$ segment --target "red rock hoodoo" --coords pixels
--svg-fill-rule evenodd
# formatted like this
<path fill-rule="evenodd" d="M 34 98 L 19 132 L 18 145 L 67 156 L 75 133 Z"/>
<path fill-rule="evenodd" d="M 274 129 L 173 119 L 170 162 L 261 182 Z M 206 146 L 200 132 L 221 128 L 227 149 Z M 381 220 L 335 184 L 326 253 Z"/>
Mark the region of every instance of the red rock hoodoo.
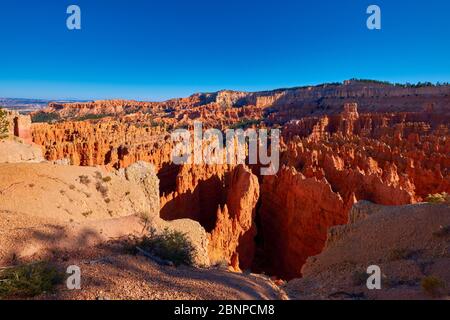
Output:
<path fill-rule="evenodd" d="M 150 162 L 156 166 L 160 180 L 161 202 L 161 217 L 167 220 L 189 218 L 198 221 L 208 233 L 210 258 L 215 262 L 226 261 L 237 269 L 251 268 L 287 279 L 301 276 L 301 269 L 307 258 L 322 252 L 329 227 L 347 223 L 349 209 L 356 201 L 365 200 L 384 205 L 401 205 L 423 201 L 431 193 L 450 192 L 450 102 L 448 86 L 425 88 L 400 87 L 351 81 L 342 85 L 328 85 L 253 93 L 226 91 L 171 100 L 161 103 L 139 103 L 130 101 L 96 102 L 84 104 L 50 105 L 46 112 L 65 120 L 50 124 L 33 124 L 33 140 L 43 147 L 46 159 L 53 160 L 68 158 L 72 164 L 105 166 L 111 170 L 125 167 L 139 160 Z M 191 127 L 194 120 L 202 120 L 205 127 L 221 128 L 257 126 L 281 128 L 282 137 L 279 172 L 273 176 L 260 176 L 255 166 L 216 165 L 173 165 L 170 158 L 172 145 L 169 133 L 171 129 L 184 126 Z M 79 121 L 89 114 L 102 115 L 101 119 Z"/>

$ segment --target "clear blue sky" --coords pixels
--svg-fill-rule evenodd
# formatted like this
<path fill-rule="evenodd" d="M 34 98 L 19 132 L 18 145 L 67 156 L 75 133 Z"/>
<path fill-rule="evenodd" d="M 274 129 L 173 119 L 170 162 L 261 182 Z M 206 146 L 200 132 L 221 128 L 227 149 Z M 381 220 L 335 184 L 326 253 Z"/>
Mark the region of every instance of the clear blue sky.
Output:
<path fill-rule="evenodd" d="M 185 96 L 197 91 L 213 91 L 221 89 L 255 90 L 339 81 L 354 77 L 404 82 L 431 81 L 450 81 L 450 0 L 313 0 L 307 1 L 289 0 L 159 0 L 0 0 L 0 97 L 65 98 L 95 99 L 104 98 L 133 98 L 143 100 L 159 100 L 170 97 Z M 66 27 L 66 7 L 71 4 L 80 5 L 82 12 L 82 31 L 69 31 Z M 382 31 L 369 31 L 366 27 L 366 8 L 371 4 L 378 4 L 382 10 Z"/>

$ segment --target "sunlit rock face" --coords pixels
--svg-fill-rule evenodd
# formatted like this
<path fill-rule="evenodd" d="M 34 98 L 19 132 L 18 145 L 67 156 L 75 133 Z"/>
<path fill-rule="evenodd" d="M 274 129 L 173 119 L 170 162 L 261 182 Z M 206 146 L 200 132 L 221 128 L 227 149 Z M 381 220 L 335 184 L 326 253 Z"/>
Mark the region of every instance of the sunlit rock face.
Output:
<path fill-rule="evenodd" d="M 46 112 L 58 114 L 62 118 L 73 118 L 88 114 L 109 114 L 101 119 L 85 121 L 63 121 L 52 124 L 32 124 L 33 140 L 42 147 L 47 160 L 69 159 L 72 164 L 87 166 L 100 165 L 111 171 L 123 168 L 142 160 L 154 164 L 160 183 L 160 217 L 165 220 L 190 219 L 199 223 L 208 236 L 208 256 L 213 263 L 225 261 L 236 270 L 250 268 L 287 279 L 301 276 L 302 266 L 308 258 L 321 252 L 325 244 L 328 228 L 348 223 L 348 211 L 356 201 L 365 200 L 384 205 L 401 205 L 421 202 L 431 193 L 450 192 L 450 100 L 448 87 L 422 88 L 407 88 L 350 81 L 344 84 L 249 93 L 230 91 L 194 95 L 188 98 L 170 100 L 162 103 L 137 103 L 128 101 L 98 102 L 85 104 L 51 105 Z M 243 123 L 256 127 L 280 128 L 282 133 L 280 171 L 272 176 L 259 176 L 258 166 L 212 165 L 176 165 L 171 162 L 171 130 L 178 127 L 192 128 L 192 122 L 201 120 L 205 127 L 229 128 Z"/>

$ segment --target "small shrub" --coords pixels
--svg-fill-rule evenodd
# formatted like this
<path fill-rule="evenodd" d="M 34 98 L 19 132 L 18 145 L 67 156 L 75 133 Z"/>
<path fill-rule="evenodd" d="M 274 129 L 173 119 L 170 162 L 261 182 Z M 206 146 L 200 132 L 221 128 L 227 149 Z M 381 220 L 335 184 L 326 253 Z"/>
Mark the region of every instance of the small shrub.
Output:
<path fill-rule="evenodd" d="M 102 180 L 102 181 L 106 183 L 111 181 L 113 179 L 109 176 L 105 176 L 107 177 L 103 177 Z"/>
<path fill-rule="evenodd" d="M 227 270 L 229 265 L 227 261 L 224 259 L 223 259 L 219 261 L 214 264 L 214 267 L 218 269 L 225 270 Z"/>
<path fill-rule="evenodd" d="M 352 276 L 352 282 L 354 286 L 358 286 L 366 284 L 367 280 L 369 276 L 366 272 L 360 271 L 355 271 Z"/>
<path fill-rule="evenodd" d="M 111 199 L 107 198 L 104 199 L 105 203 L 109 204 L 111 201 Z"/>
<path fill-rule="evenodd" d="M 9 298 L 26 298 L 35 296 L 45 292 L 49 292 L 53 291 L 55 286 L 63 281 L 64 277 L 63 273 L 58 271 L 56 267 L 46 262 L 39 262 L 37 263 L 29 264 L 0 269 L 0 299 Z"/>
<path fill-rule="evenodd" d="M 390 261 L 407 260 L 413 257 L 415 253 L 414 251 L 407 249 L 394 249 L 390 251 L 388 255 L 388 260 Z"/>
<path fill-rule="evenodd" d="M 79 175 L 80 183 L 84 185 L 89 185 L 91 181 L 90 181 L 89 177 L 85 175 L 81 175 L 80 177 Z"/>
<path fill-rule="evenodd" d="M 111 116 L 110 114 L 86 114 L 88 115 L 81 116 L 74 119 L 74 121 L 79 121 L 92 120 L 96 120 Z"/>
<path fill-rule="evenodd" d="M 52 113 L 40 112 L 38 113 L 33 115 L 32 118 L 32 122 L 35 123 L 41 123 L 54 122 L 60 120 L 60 116 L 58 114 Z"/>
<path fill-rule="evenodd" d="M 96 190 L 101 193 L 103 197 L 107 197 L 108 189 L 108 187 L 103 185 L 102 183 L 98 182 L 96 184 Z"/>
<path fill-rule="evenodd" d="M 430 296 L 434 298 L 436 298 L 441 297 L 444 293 L 446 286 L 444 282 L 440 279 L 436 277 L 432 276 L 428 276 L 424 278 L 423 278 L 421 282 L 421 286 L 423 291 Z"/>
<path fill-rule="evenodd" d="M 70 185 L 69 188 L 71 190 L 75 190 L 76 187 L 74 185 Z"/>
<path fill-rule="evenodd" d="M 90 215 L 94 212 L 90 211 L 85 211 L 87 212 L 82 212 L 82 215 L 85 217 L 91 216 Z"/>
<path fill-rule="evenodd" d="M 165 260 L 168 260 L 172 262 L 177 266 L 181 264 L 193 265 L 194 253 L 195 250 L 185 233 L 165 228 L 163 232 L 159 233 L 152 229 L 149 235 L 143 239 L 139 245 L 141 248 Z"/>
<path fill-rule="evenodd" d="M 441 193 L 431 194 L 427 196 L 426 201 L 433 204 L 450 204 L 450 196 L 448 193 L 444 192 Z"/>
<path fill-rule="evenodd" d="M 144 225 L 146 226 L 151 222 L 152 218 L 150 214 L 146 212 L 139 212 L 138 215 Z"/>
<path fill-rule="evenodd" d="M 247 119 L 239 122 L 235 123 L 230 126 L 230 129 L 245 129 L 252 126 L 260 124 L 262 120 L 260 119 Z"/>
<path fill-rule="evenodd" d="M 450 225 L 446 225 L 448 226 L 440 226 L 440 229 L 432 234 L 434 235 L 434 236 L 439 238 L 443 238 L 450 237 Z"/>

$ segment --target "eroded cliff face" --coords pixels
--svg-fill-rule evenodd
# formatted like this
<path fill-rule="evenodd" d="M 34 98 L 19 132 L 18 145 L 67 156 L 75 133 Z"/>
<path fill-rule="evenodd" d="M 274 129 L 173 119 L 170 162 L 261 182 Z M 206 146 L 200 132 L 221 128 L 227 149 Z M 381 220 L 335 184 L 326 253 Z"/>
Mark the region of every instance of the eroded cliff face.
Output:
<path fill-rule="evenodd" d="M 71 103 L 63 104 L 51 103 L 47 109 L 33 114 L 44 116 L 51 114 L 65 120 L 89 116 L 120 115 L 140 113 L 151 114 L 155 121 L 159 121 L 174 125 L 187 125 L 191 119 L 200 118 L 210 123 L 214 122 L 215 127 L 226 124 L 231 124 L 235 115 L 240 115 L 239 120 L 260 119 L 262 114 L 267 122 L 274 123 L 284 123 L 294 118 L 306 117 L 312 114 L 321 114 L 340 113 L 344 103 L 358 101 L 360 110 L 364 112 L 388 112 L 393 109 L 399 112 L 416 112 L 421 110 L 424 105 L 434 101 L 436 110 L 442 111 L 450 104 L 450 85 L 434 86 L 407 86 L 371 81 L 348 80 L 342 83 L 332 83 L 319 85 L 255 92 L 247 92 L 227 90 L 211 93 L 197 93 L 185 98 L 172 99 L 161 102 L 141 102 L 130 100 L 107 100 L 79 103 Z"/>
<path fill-rule="evenodd" d="M 254 222 L 256 204 L 259 198 L 259 186 L 257 177 L 247 168 L 243 165 L 233 166 L 205 166 L 183 165 L 176 178 L 176 190 L 161 197 L 161 217 L 166 220 L 174 220 L 182 218 L 188 218 L 199 222 L 209 234 L 209 254 L 212 264 L 225 261 L 236 270 L 242 268 L 247 269 L 251 267 L 255 248 L 254 236 L 256 235 L 256 227 Z"/>
<path fill-rule="evenodd" d="M 333 109 L 326 115 L 295 118 L 309 110 L 287 105 L 267 117 L 278 117 L 277 123 L 287 122 L 281 128 L 282 136 L 281 169 L 275 176 L 259 177 L 245 166 L 223 165 L 174 165 L 171 161 L 172 144 L 166 126 L 151 124 L 154 118 L 140 113 L 94 121 L 78 121 L 53 124 L 34 124 L 33 135 L 35 142 L 42 145 L 48 160 L 70 158 L 73 164 L 106 166 L 110 170 L 126 167 L 132 163 L 143 160 L 154 164 L 160 180 L 161 202 L 160 218 L 171 221 L 182 218 L 195 220 L 204 228 L 208 238 L 208 254 L 212 263 L 225 261 L 237 270 L 250 268 L 288 279 L 301 276 L 301 268 L 308 257 L 320 253 L 325 243 L 328 229 L 333 225 L 347 224 L 349 208 L 357 201 L 366 200 L 385 205 L 401 205 L 422 201 L 429 193 L 450 192 L 450 138 L 449 129 L 450 117 L 445 98 L 437 103 L 422 103 L 426 96 L 423 92 L 411 109 L 419 111 L 378 113 L 361 111 L 355 103 L 346 104 L 337 114 Z M 255 106 L 229 109 L 229 105 L 246 104 L 247 94 L 224 92 L 219 95 L 196 96 L 187 110 L 179 108 L 176 101 L 168 121 L 177 121 L 179 115 L 190 124 L 195 119 L 203 119 L 207 123 L 206 127 L 218 124 L 227 128 L 231 123 L 211 115 L 233 113 L 232 121 L 239 121 L 240 115 L 248 111 L 250 117 L 257 115 L 255 109 L 267 104 L 273 106 L 280 97 L 259 96 Z M 345 96 L 360 95 L 348 89 Z M 396 99 L 410 99 L 394 92 Z M 199 107 L 207 102 L 207 108 Z"/>
<path fill-rule="evenodd" d="M 228 189 L 226 203 L 222 208 L 218 208 L 216 224 L 210 236 L 210 254 L 213 260 L 218 261 L 224 257 L 235 269 L 250 269 L 252 265 L 255 252 L 255 243 L 254 239 L 257 232 L 255 223 L 256 207 L 259 197 L 260 191 L 257 177 L 248 169 L 239 164 L 229 175 Z"/>
<path fill-rule="evenodd" d="M 301 267 L 308 257 L 320 253 L 324 245 L 328 228 L 335 225 L 347 223 L 347 207 L 339 194 L 334 192 L 326 179 L 308 178 L 291 167 L 285 167 L 275 176 L 265 176 L 261 188 L 261 206 L 259 210 L 261 230 L 263 242 L 262 246 L 263 254 L 262 269 L 285 279 L 290 279 L 301 275 Z"/>
<path fill-rule="evenodd" d="M 288 143 L 283 156 L 283 163 L 296 168 L 308 177 L 326 178 L 335 190 L 347 201 L 354 194 L 358 200 L 365 199 L 379 204 L 398 205 L 422 201 L 429 193 L 450 189 L 449 163 L 449 130 L 450 114 L 412 113 L 364 114 L 350 114 L 346 109 L 342 114 L 335 116 L 326 116 L 322 118 L 308 118 L 292 122 L 286 126 L 284 133 Z"/>
<path fill-rule="evenodd" d="M 448 115 L 442 114 L 438 116 L 429 112 L 413 113 L 359 114 L 355 104 L 347 104 L 340 115 L 306 118 L 286 124 L 283 132 L 285 141 L 281 162 L 285 167 L 276 175 L 263 178 L 261 188 L 261 206 L 258 212 L 261 226 L 262 252 L 258 257 L 262 269 L 288 279 L 301 276 L 301 267 L 307 257 L 320 253 L 325 244 L 328 227 L 348 223 L 348 212 L 355 201 L 366 200 L 385 205 L 402 205 L 423 201 L 428 194 L 450 190 L 450 177 Z"/>
<path fill-rule="evenodd" d="M 34 142 L 44 147 L 44 155 L 48 160 L 69 159 L 72 165 L 92 166 L 101 165 L 117 169 L 126 167 L 140 160 L 152 163 L 158 169 L 165 163 L 169 163 L 171 149 L 169 144 L 170 138 L 163 128 L 153 126 L 143 119 L 127 118 L 118 119 L 108 118 L 98 122 L 84 121 L 70 121 L 54 124 L 32 124 Z"/>

